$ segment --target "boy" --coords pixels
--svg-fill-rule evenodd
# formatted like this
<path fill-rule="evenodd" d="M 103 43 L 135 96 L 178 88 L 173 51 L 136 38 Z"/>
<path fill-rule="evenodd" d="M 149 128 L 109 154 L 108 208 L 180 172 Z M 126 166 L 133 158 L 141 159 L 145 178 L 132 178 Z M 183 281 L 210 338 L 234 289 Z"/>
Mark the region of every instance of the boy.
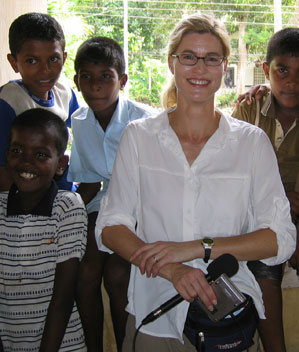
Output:
<path fill-rule="evenodd" d="M 53 178 L 55 174 L 62 175 L 67 165 L 69 158 L 63 154 L 67 146 L 68 134 L 66 126 L 60 117 L 45 109 L 30 109 L 16 117 L 12 123 L 9 145 L 6 155 L 7 163 L 13 182 L 9 192 L 0 192 L 0 246 L 1 250 L 0 261 L 0 334 L 5 351 L 86 351 L 83 331 L 74 298 L 79 262 L 84 254 L 86 242 L 86 213 L 84 205 L 79 195 L 58 189 Z"/>
<path fill-rule="evenodd" d="M 263 66 L 266 77 L 270 81 L 271 91 L 258 100 L 253 98 L 250 105 L 243 101 L 234 111 L 233 116 L 261 127 L 267 134 L 271 141 L 277 156 L 281 176 L 291 207 L 292 217 L 295 225 L 298 221 L 299 207 L 299 193 L 295 191 L 296 178 L 299 171 L 299 54 L 299 28 L 285 28 L 272 36 L 268 44 L 266 61 Z M 260 321 L 259 330 L 265 351 L 278 352 L 286 351 L 283 332 L 281 290 L 282 267 L 269 267 L 260 262 L 250 262 L 249 266 L 257 278 L 263 292 L 267 320 Z M 298 270 L 299 265 L 298 250 L 297 249 L 289 262 Z"/>
<path fill-rule="evenodd" d="M 0 88 L 0 191 L 8 190 L 12 181 L 10 176 L 5 167 L 5 150 L 8 144 L 10 127 L 13 120 L 17 115 L 28 109 L 39 107 L 51 111 L 61 117 L 70 127 L 70 115 L 79 107 L 75 96 L 72 90 L 57 82 L 67 56 L 65 49 L 65 40 L 63 30 L 57 21 L 49 15 L 40 13 L 27 13 L 14 20 L 9 29 L 9 38 L 10 54 L 6 55 L 15 73 L 20 73 L 22 79 L 9 82 Z M 66 178 L 59 181 L 60 188 L 66 189 L 70 189 L 72 185 L 67 183 Z"/>
<path fill-rule="evenodd" d="M 96 218 L 100 207 L 100 202 L 107 189 L 117 149 L 122 132 L 130 121 L 154 114 L 155 110 L 147 106 L 126 99 L 118 92 L 124 88 L 127 81 L 124 56 L 122 49 L 114 40 L 103 37 L 97 37 L 86 41 L 80 46 L 75 61 L 75 82 L 89 107 L 81 108 L 72 115 L 72 122 L 73 140 L 68 180 L 80 182 L 78 192 L 87 206 L 88 218 L 88 237 L 86 254 L 80 266 L 78 285 L 78 297 L 77 302 L 81 317 L 89 351 L 102 351 L 103 317 L 103 309 L 101 295 L 101 282 L 103 277 L 106 290 L 110 299 L 111 313 L 118 350 L 120 351 L 125 332 L 125 327 L 127 316 L 125 309 L 127 302 L 127 289 L 129 277 L 130 265 L 117 255 L 98 251 L 94 231 Z"/>

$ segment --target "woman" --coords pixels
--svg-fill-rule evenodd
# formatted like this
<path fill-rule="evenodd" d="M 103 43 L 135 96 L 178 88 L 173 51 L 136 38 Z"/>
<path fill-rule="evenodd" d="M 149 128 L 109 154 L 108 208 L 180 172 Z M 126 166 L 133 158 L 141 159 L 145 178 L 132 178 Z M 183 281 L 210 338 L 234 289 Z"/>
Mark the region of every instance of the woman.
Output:
<path fill-rule="evenodd" d="M 243 293 L 252 297 L 260 317 L 264 317 L 261 293 L 255 280 L 246 265 L 246 261 L 259 259 L 271 265 L 286 261 L 295 249 L 295 231 L 289 215 L 289 206 L 282 187 L 273 150 L 267 138 L 260 129 L 237 120 L 215 108 L 215 94 L 220 87 L 222 78 L 225 73 L 230 49 L 228 35 L 221 23 L 209 16 L 195 14 L 181 20 L 171 34 L 168 50 L 169 68 L 174 78 L 164 100 L 169 108 L 156 117 L 144 119 L 131 124 L 123 135 L 118 152 L 107 196 L 103 202 L 102 209 L 97 221 L 97 240 L 100 248 L 108 247 L 133 263 L 128 293 L 129 303 L 127 309 L 130 314 L 124 351 L 130 351 L 135 328 L 147 314 L 177 293 L 186 300 L 155 321 L 142 327 L 137 339 L 137 351 L 197 351 L 183 335 L 189 304 L 197 295 L 211 311 L 217 302 L 215 294 L 204 275 L 209 261 L 229 252 L 239 260 L 239 272 L 231 279 Z M 249 155 L 248 150 L 256 151 Z M 208 237 L 208 241 L 201 240 Z"/>

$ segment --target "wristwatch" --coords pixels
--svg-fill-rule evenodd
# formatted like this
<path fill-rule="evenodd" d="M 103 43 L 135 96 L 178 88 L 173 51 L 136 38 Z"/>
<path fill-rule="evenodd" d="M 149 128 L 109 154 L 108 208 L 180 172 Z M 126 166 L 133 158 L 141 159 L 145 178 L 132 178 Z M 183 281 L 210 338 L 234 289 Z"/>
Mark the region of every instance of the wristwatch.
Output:
<path fill-rule="evenodd" d="M 204 262 L 207 263 L 210 258 L 212 247 L 214 246 L 214 242 L 212 238 L 204 238 L 201 243 L 205 251 Z"/>

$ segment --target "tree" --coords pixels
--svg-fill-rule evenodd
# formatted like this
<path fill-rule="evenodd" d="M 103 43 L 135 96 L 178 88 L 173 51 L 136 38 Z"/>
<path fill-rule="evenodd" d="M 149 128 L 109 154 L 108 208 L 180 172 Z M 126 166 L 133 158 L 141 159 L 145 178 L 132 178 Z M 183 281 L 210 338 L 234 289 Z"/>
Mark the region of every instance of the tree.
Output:
<path fill-rule="evenodd" d="M 262 61 L 265 55 L 267 41 L 273 33 L 274 16 L 273 11 L 273 0 L 265 0 L 261 5 L 255 0 L 216 0 L 209 2 L 203 0 L 128 0 L 129 66 L 130 96 L 135 99 L 157 105 L 159 101 L 159 94 L 162 85 L 165 81 L 167 76 L 167 64 L 165 50 L 169 33 L 180 18 L 185 14 L 201 11 L 203 13 L 213 14 L 225 23 L 231 37 L 232 51 L 230 62 L 238 64 L 237 89 L 238 93 L 243 91 L 245 84 L 245 70 L 249 62 Z M 69 22 L 76 17 L 78 22 L 70 25 L 67 21 L 68 50 L 72 59 L 78 45 L 84 40 L 92 36 L 100 35 L 111 37 L 123 45 L 123 0 L 64 0 L 49 0 L 51 14 L 55 15 L 63 23 L 65 18 Z M 283 0 L 283 23 L 287 24 L 294 18 L 295 0 Z M 74 35 L 74 28 L 81 28 L 81 33 Z M 67 71 L 71 71 L 71 67 L 67 67 Z M 72 60 L 68 60 L 70 65 Z"/>

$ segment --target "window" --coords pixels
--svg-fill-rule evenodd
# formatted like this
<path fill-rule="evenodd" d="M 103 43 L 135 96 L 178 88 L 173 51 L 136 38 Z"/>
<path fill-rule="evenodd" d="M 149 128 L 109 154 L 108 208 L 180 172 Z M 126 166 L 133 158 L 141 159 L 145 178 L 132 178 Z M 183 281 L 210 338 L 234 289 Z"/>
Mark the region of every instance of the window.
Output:
<path fill-rule="evenodd" d="M 253 84 L 255 85 L 260 84 L 264 84 L 265 82 L 265 76 L 264 72 L 262 68 L 262 66 L 258 66 L 260 67 L 254 67 L 253 76 Z"/>

